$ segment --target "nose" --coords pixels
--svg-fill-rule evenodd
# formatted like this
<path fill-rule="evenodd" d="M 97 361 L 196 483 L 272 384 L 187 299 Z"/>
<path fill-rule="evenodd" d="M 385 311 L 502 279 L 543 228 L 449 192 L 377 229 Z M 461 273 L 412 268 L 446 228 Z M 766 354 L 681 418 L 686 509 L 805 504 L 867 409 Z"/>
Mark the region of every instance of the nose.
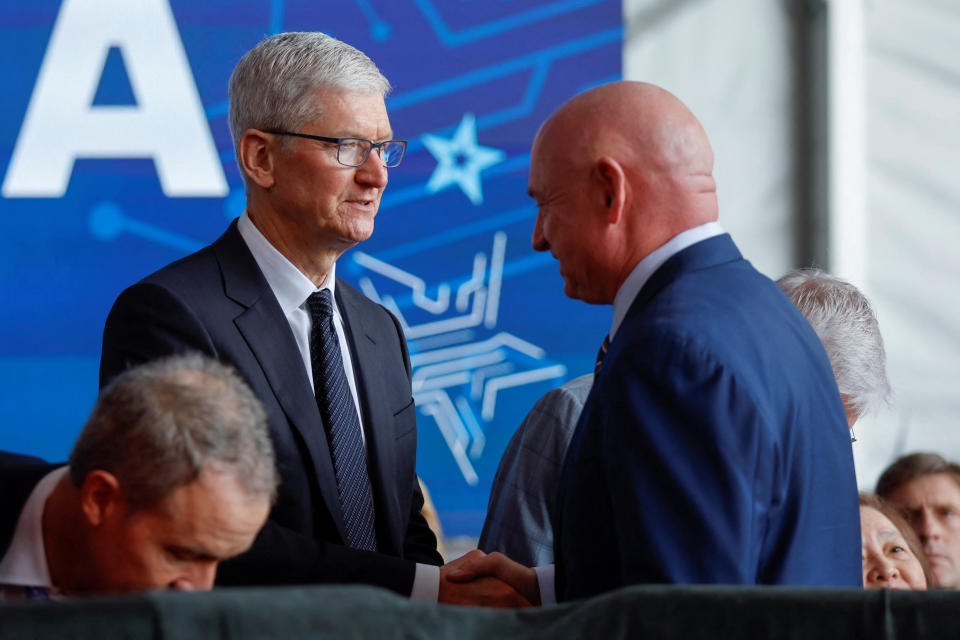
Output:
<path fill-rule="evenodd" d="M 900 579 L 900 573 L 898 568 L 893 564 L 883 560 L 876 560 L 867 575 L 866 586 L 874 584 L 880 587 L 887 586 L 893 582 Z"/>
<path fill-rule="evenodd" d="M 917 534 L 920 538 L 922 543 L 926 543 L 929 539 L 939 539 L 942 533 L 938 521 L 929 510 L 923 508 L 911 524 L 915 526 Z"/>
<path fill-rule="evenodd" d="M 212 589 L 214 584 L 217 567 L 217 563 L 204 563 L 189 568 L 184 574 L 173 581 L 170 585 L 172 589 L 189 592 L 196 591 L 207 591 Z"/>
<path fill-rule="evenodd" d="M 358 167 L 356 173 L 357 181 L 363 184 L 373 186 L 379 189 L 383 189 L 386 185 L 388 181 L 388 171 L 378 150 L 371 149 L 370 153 L 364 163 Z"/>
<path fill-rule="evenodd" d="M 532 248 L 537 251 L 545 251 L 549 250 L 549 244 L 543 233 L 543 228 L 542 215 L 538 212 L 536 219 L 531 241 L 532 241 Z"/>

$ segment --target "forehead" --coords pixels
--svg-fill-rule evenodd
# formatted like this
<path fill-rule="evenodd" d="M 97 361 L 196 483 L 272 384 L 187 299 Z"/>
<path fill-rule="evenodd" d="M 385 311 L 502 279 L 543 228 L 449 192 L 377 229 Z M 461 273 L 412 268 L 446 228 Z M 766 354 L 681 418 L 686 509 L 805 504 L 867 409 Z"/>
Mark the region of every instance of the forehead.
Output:
<path fill-rule="evenodd" d="M 249 493 L 232 473 L 204 471 L 198 479 L 173 491 L 156 505 L 142 514 L 143 519 L 154 522 L 169 540 L 191 545 L 201 545 L 223 557 L 236 553 L 233 547 L 246 545 L 245 538 L 255 535 L 265 520 L 270 506 L 268 496 Z"/>
<path fill-rule="evenodd" d="M 374 139 L 390 132 L 390 124 L 383 97 L 379 94 L 329 89 L 318 90 L 313 99 L 321 114 L 319 120 L 308 124 L 325 129 L 322 134 L 337 137 L 350 136 Z"/>
<path fill-rule="evenodd" d="M 877 537 L 885 539 L 888 538 L 900 538 L 901 534 L 894 524 L 885 516 L 873 507 L 865 506 L 861 506 L 861 520 L 862 534 L 864 538 L 872 538 Z"/>

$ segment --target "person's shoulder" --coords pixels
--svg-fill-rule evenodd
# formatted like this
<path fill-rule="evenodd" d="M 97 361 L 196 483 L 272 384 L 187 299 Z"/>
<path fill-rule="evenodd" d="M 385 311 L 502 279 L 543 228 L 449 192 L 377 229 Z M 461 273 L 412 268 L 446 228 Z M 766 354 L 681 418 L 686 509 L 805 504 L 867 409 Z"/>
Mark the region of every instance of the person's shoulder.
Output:
<path fill-rule="evenodd" d="M 41 458 L 34 456 L 5 451 L 0 450 L 0 467 L 9 469 L 14 468 L 32 468 L 50 466 L 47 462 Z"/>
<path fill-rule="evenodd" d="M 544 399 L 552 403 L 559 403 L 573 404 L 581 407 L 585 402 L 593 383 L 594 378 L 593 374 L 586 374 L 570 380 L 559 387 L 551 390 L 544 395 Z"/>

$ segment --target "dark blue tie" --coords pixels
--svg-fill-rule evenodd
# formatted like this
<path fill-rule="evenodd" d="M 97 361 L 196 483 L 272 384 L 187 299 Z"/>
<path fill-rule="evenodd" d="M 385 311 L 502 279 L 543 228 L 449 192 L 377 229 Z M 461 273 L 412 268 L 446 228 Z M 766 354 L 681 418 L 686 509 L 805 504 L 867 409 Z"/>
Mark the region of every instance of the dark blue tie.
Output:
<path fill-rule="evenodd" d="M 376 543 L 373 502 L 365 455 L 356 408 L 345 374 L 339 343 L 333 322 L 333 311 L 330 290 L 324 289 L 309 296 L 307 303 L 312 322 L 310 345 L 315 395 L 326 430 L 336 476 L 338 492 L 345 525 L 346 545 L 353 548 L 376 551 Z"/>
<path fill-rule="evenodd" d="M 43 587 L 29 586 L 24 586 L 24 599 L 38 601 L 50 600 L 50 598 L 47 589 Z"/>
<path fill-rule="evenodd" d="M 599 350 L 595 362 L 595 369 L 594 374 L 595 378 L 598 376 L 602 366 L 602 364 L 610 345 L 610 340 L 609 335 L 606 335 Z"/>

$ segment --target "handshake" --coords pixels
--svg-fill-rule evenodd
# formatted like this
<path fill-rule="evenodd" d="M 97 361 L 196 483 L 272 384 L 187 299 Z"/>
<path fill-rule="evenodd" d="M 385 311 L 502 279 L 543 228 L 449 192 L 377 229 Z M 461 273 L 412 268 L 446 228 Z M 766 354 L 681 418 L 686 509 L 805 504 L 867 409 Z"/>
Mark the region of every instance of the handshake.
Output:
<path fill-rule="evenodd" d="M 539 606 L 541 602 L 537 573 L 534 569 L 526 567 L 497 552 L 488 555 L 479 550 L 474 550 L 440 568 L 439 602 L 445 604 L 482 606 L 500 608 L 513 608 Z"/>

